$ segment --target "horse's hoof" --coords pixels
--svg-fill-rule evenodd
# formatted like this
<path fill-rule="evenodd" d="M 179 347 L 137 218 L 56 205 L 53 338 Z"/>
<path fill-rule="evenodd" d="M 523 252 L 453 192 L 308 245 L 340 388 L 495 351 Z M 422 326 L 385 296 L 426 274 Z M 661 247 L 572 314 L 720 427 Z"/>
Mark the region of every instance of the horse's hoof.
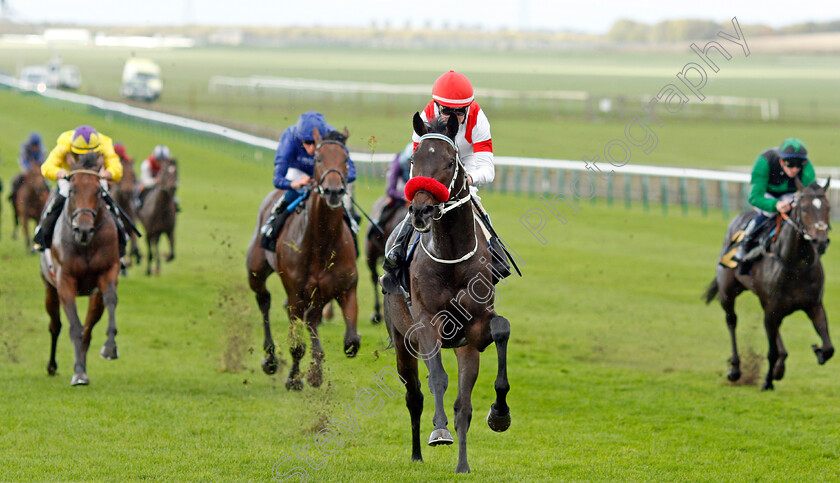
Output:
<path fill-rule="evenodd" d="M 308 384 L 313 387 L 320 387 L 323 380 L 321 368 L 313 364 L 307 374 L 306 379 Z"/>
<path fill-rule="evenodd" d="M 739 380 L 741 376 L 741 370 L 736 368 L 732 368 L 728 371 L 727 375 L 727 379 L 732 382 L 735 382 Z"/>
<path fill-rule="evenodd" d="M 377 313 L 371 316 L 371 320 L 370 318 L 372 324 L 376 325 L 382 322 L 382 318 L 381 314 Z"/>
<path fill-rule="evenodd" d="M 303 381 L 298 377 L 293 379 L 289 377 L 286 381 L 285 386 L 287 390 L 293 390 L 298 391 L 302 390 L 303 386 Z"/>
<path fill-rule="evenodd" d="M 812 349 L 817 357 L 818 364 L 822 365 L 833 356 L 834 348 L 832 347 L 825 349 L 821 348 L 816 345 L 812 345 Z"/>
<path fill-rule="evenodd" d="M 765 381 L 762 385 L 761 390 L 763 391 L 774 390 L 774 386 L 773 386 L 772 382 L 769 382 Z"/>
<path fill-rule="evenodd" d="M 432 446 L 443 445 L 449 445 L 453 444 L 453 439 L 450 432 L 445 427 L 440 429 L 436 429 L 431 433 L 429 438 L 428 445 Z"/>
<path fill-rule="evenodd" d="M 360 346 L 360 341 L 356 341 L 349 344 L 345 344 L 344 351 L 346 357 L 351 358 L 355 357 L 358 354 Z"/>
<path fill-rule="evenodd" d="M 263 360 L 261 366 L 264 373 L 268 375 L 272 375 L 276 373 L 278 368 L 278 360 L 274 357 L 268 357 Z"/>
<path fill-rule="evenodd" d="M 412 454 L 411 461 L 414 462 L 423 462 L 422 454 L 418 453 L 419 454 Z"/>
<path fill-rule="evenodd" d="M 103 345 L 100 352 L 100 357 L 106 360 L 114 360 L 118 359 L 118 351 L 116 346 L 108 347 L 107 345 Z"/>
<path fill-rule="evenodd" d="M 774 368 L 773 375 L 773 379 L 776 380 L 782 380 L 784 376 L 785 372 L 786 369 L 784 365 L 778 365 Z"/>
<path fill-rule="evenodd" d="M 456 468 L 456 473 L 463 474 L 470 473 L 470 468 L 468 464 L 469 463 L 464 462 L 463 464 L 459 462 Z"/>
<path fill-rule="evenodd" d="M 174 260 L 175 256 L 176 255 L 173 254 L 166 256 L 165 259 L 166 262 L 170 262 Z"/>
<path fill-rule="evenodd" d="M 80 373 L 82 374 L 74 374 L 71 379 L 71 386 L 87 385 L 89 384 L 89 380 L 86 374 L 84 373 Z"/>
<path fill-rule="evenodd" d="M 500 432 L 506 431 L 509 427 L 511 423 L 511 418 L 509 410 L 506 414 L 502 414 L 495 409 L 495 404 L 491 404 L 491 407 L 487 417 L 487 424 L 493 431 Z"/>
<path fill-rule="evenodd" d="M 48 375 L 53 376 L 57 375 L 56 374 L 57 369 L 57 365 L 54 363 L 48 363 L 47 367 Z"/>

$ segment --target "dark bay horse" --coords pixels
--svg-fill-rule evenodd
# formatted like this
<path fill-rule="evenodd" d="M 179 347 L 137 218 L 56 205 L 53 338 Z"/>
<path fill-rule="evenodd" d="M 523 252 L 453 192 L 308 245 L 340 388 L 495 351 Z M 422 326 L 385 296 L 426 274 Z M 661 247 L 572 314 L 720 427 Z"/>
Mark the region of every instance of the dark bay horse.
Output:
<path fill-rule="evenodd" d="M 136 176 L 132 160 L 122 158 L 121 161 L 123 168 L 123 175 L 120 181 L 115 183 L 110 182 L 110 191 L 112 196 L 116 202 L 128 217 L 132 223 L 136 222 L 137 216 L 135 208 L 134 200 L 136 185 Z M 130 246 L 129 256 L 135 261 L 134 263 L 139 264 L 142 258 L 138 249 L 137 236 L 134 231 L 129 229 L 131 245 Z"/>
<path fill-rule="evenodd" d="M 41 254 L 41 275 L 46 288 L 46 308 L 51 320 L 50 329 L 52 340 L 50 358 L 47 368 L 49 375 L 55 375 L 57 367 L 55 357 L 57 340 L 61 329 L 60 307 L 64 309 L 69 325 L 69 333 L 75 349 L 75 362 L 71 385 L 87 385 L 89 381 L 86 371 L 86 359 L 93 328 L 107 308 L 109 322 L 106 341 L 99 354 L 106 359 L 116 359 L 118 355 L 115 339 L 117 332 L 115 317 L 118 278 L 120 267 L 119 259 L 117 226 L 101 195 L 98 154 L 91 152 L 80 156 L 78 164 L 70 163 L 71 169 L 69 175 L 70 191 L 62 212 L 57 220 L 51 247 L 53 272 L 45 255 Z M 90 296 L 86 322 L 83 328 L 76 309 L 76 296 Z"/>
<path fill-rule="evenodd" d="M 726 314 L 726 321 L 731 337 L 732 355 L 729 360 L 730 366 L 727 376 L 730 381 L 737 381 L 741 374 L 735 334 L 737 319 L 734 308 L 736 297 L 747 289 L 757 294 L 764 312 L 764 324 L 769 345 L 767 357 L 770 366 L 761 390 L 773 390 L 773 380 L 781 380 L 784 376 L 787 353 L 779 331 L 783 318 L 798 310 L 803 310 L 809 317 L 822 342 L 822 346 L 812 346 L 820 366 L 833 356 L 834 349 L 829 336 L 827 319 L 822 300 L 824 284 L 824 274 L 820 258 L 828 246 L 829 214 L 830 204 L 826 194 L 830 180 L 822 187 L 814 183 L 805 188 L 797 178 L 797 188 L 789 215 L 781 225 L 767 253 L 755 262 L 749 275 L 738 275 L 737 268 L 731 268 L 718 264 L 715 277 L 704 295 L 707 304 L 717 296 Z M 730 248 L 733 236 L 745 227 L 755 213 L 751 211 L 742 213 L 729 224 L 721 256 Z"/>
<path fill-rule="evenodd" d="M 494 311 L 495 289 L 492 284 L 491 257 L 487 242 L 475 219 L 465 172 L 454 143 L 458 128 L 457 116 L 450 116 L 447 123 L 439 119 L 428 127 L 416 113 L 413 120 L 414 130 L 421 138 L 413 157 L 413 177 L 406 186 L 406 193 L 411 202 L 409 207 L 410 221 L 416 230 L 422 234 L 410 266 L 410 306 L 403 295 L 386 294 L 384 298 L 384 315 L 396 352 L 398 371 L 407 386 L 406 400 L 412 427 L 412 460 L 422 460 L 420 445 L 420 420 L 423 404 L 417 361 L 422 358 L 429 371 L 429 386 L 435 401 L 434 427 L 428 445 L 453 444 L 443 403 L 448 377 L 441 360 L 440 348 L 454 348 L 458 362 L 458 394 L 454 405 L 455 423 L 459 445 L 457 473 L 466 473 L 471 471 L 467 460 L 467 435 L 472 415 L 471 394 L 479 372 L 480 355 L 491 343 L 495 343 L 498 359 L 497 376 L 495 382 L 496 398 L 486 419 L 491 429 L 501 432 L 509 427 L 511 418 L 506 399 L 509 389 L 506 360 L 510 323 Z M 388 249 L 393 245 L 393 236 L 388 241 Z"/>
<path fill-rule="evenodd" d="M 386 241 L 395 228 L 405 217 L 408 207 L 404 200 L 400 202 L 394 201 L 389 196 L 385 195 L 376 200 L 371 210 L 372 219 L 377 220 L 384 233 L 380 233 L 372 224 L 368 225 L 365 247 L 366 263 L 369 268 L 374 291 L 374 313 L 371 317 L 371 321 L 375 324 L 382 322 L 380 296 L 379 275 L 377 271 L 377 266 L 384 257 Z M 381 223 L 384 217 L 386 222 Z"/>
<path fill-rule="evenodd" d="M 14 224 L 11 238 L 17 239 L 18 226 L 22 225 L 22 231 L 26 246 L 27 252 L 31 253 L 31 238 L 29 230 L 29 220 L 37 224 L 50 193 L 47 185 L 40 171 L 40 166 L 33 166 L 24 173 L 18 175 L 12 183 L 20 186 L 11 200 L 14 217 Z"/>
<path fill-rule="evenodd" d="M 290 216 L 283 227 L 277 241 L 275 252 L 267 251 L 259 247 L 260 228 L 266 221 L 276 200 L 283 196 L 283 191 L 275 190 L 264 199 L 260 207 L 256 228 L 248 249 L 247 260 L 248 278 L 263 317 L 265 358 L 261 366 L 267 375 L 276 372 L 278 363 L 269 323 L 271 296 L 266 287 L 266 279 L 274 271 L 280 276 L 288 298 L 286 308 L 291 323 L 301 320 L 305 321 L 309 331 L 312 347 L 313 362 L 307 374 L 309 384 L 316 387 L 322 383 L 322 362 L 324 355 L 318 333 L 324 307 L 330 300 L 338 300 L 345 320 L 344 351 L 346 356 L 353 357 L 358 353 L 360 342 L 357 326 L 358 307 L 356 291 L 358 279 L 355 248 L 352 233 L 343 219 L 342 199 L 346 191 L 348 153 L 342 141 L 322 138 L 315 128 L 314 137 L 316 143 L 314 177 L 317 183 L 303 204 L 303 210 Z M 299 364 L 305 352 L 305 345 L 301 340 L 290 340 L 293 363 L 285 385 L 287 389 L 300 390 L 302 386 Z"/>
<path fill-rule="evenodd" d="M 154 273 L 159 274 L 161 265 L 160 252 L 158 246 L 161 235 L 166 234 L 169 241 L 170 253 L 164 258 L 168 262 L 175 258 L 175 243 L 174 232 L 176 220 L 175 192 L 178 185 L 178 175 L 177 160 L 161 160 L 160 176 L 159 181 L 145 193 L 144 200 L 137 214 L 145 229 L 148 251 L 147 275 L 152 275 L 152 260 L 156 263 Z"/>

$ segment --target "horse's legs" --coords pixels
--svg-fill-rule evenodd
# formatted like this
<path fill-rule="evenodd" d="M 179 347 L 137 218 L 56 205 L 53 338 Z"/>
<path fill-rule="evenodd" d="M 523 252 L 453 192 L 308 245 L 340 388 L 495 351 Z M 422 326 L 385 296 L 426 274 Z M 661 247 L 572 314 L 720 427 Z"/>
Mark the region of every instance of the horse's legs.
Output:
<path fill-rule="evenodd" d="M 737 316 L 734 309 L 735 301 L 735 297 L 721 297 L 721 305 L 725 312 L 726 322 L 730 335 L 732 355 L 728 361 L 730 365 L 727 375 L 728 380 L 734 382 L 740 379 L 741 375 L 740 360 L 737 347 L 736 331 L 737 323 Z"/>
<path fill-rule="evenodd" d="M 154 248 L 155 264 L 154 275 L 160 275 L 161 264 L 160 249 L 159 245 L 161 234 L 159 233 L 154 236 Z"/>
<path fill-rule="evenodd" d="M 271 295 L 266 286 L 266 280 L 272 271 L 269 265 L 263 258 L 262 263 L 252 260 L 256 255 L 249 252 L 248 259 L 248 267 L 249 273 L 248 277 L 251 290 L 255 293 L 255 297 L 262 316 L 264 332 L 264 342 L 263 346 L 265 357 L 262 362 L 262 370 L 269 375 L 276 373 L 278 366 L 278 360 L 275 354 L 275 347 L 270 329 L 269 314 L 271 303 Z"/>
<path fill-rule="evenodd" d="M 779 380 L 783 379 L 786 367 L 785 366 L 785 361 L 788 355 L 788 354 L 782 340 L 781 334 L 779 331 L 777 338 L 777 348 L 779 353 L 779 357 L 773 370 L 773 377 L 775 380 Z"/>
<path fill-rule="evenodd" d="M 142 257 L 139 250 L 137 239 L 137 235 L 132 230 L 130 237 L 130 258 L 134 260 L 134 264 L 138 265 L 142 262 Z"/>
<path fill-rule="evenodd" d="M 154 254 L 154 250 L 153 246 L 156 244 L 153 241 L 153 234 L 146 232 L 147 251 L 147 276 L 151 276 L 152 273 L 151 268 Z"/>
<path fill-rule="evenodd" d="M 459 377 L 458 395 L 454 405 L 455 429 L 457 433 L 459 445 L 459 453 L 456 473 L 469 473 L 470 469 L 467 458 L 467 435 L 470 425 L 472 414 L 471 394 L 478 375 L 480 362 L 478 349 L 470 345 L 454 349 L 458 359 Z"/>
<path fill-rule="evenodd" d="M 782 320 L 782 316 L 778 315 L 774 307 L 768 305 L 765 309 L 764 325 L 768 341 L 768 352 L 767 357 L 769 365 L 765 381 L 762 386 L 762 390 L 773 390 L 773 375 L 775 366 L 779 356 L 777 341 L 779 333 L 779 329 Z"/>
<path fill-rule="evenodd" d="M 830 339 L 828 328 L 827 318 L 822 301 L 820 303 L 810 308 L 806 312 L 819 336 L 822 338 L 822 347 L 811 345 L 817 357 L 818 363 L 821 365 L 833 356 L 834 349 Z"/>
<path fill-rule="evenodd" d="M 357 331 L 358 303 L 355 283 L 350 289 L 341 296 L 339 302 L 345 322 L 346 328 L 344 338 L 344 352 L 347 357 L 355 357 L 359 351 L 361 338 Z"/>
<path fill-rule="evenodd" d="M 430 435 L 428 444 L 432 446 L 443 444 L 453 444 L 453 439 L 451 434 L 447 428 L 448 420 L 445 413 L 443 401 L 444 395 L 448 385 L 448 377 L 442 364 L 440 350 L 436 350 L 434 355 L 424 360 L 427 366 L 429 374 L 429 388 L 433 395 L 435 404 L 435 412 L 433 418 L 434 429 Z M 424 355 L 433 352 L 435 347 L 427 347 L 432 343 L 423 343 L 421 340 L 420 349 Z"/>
<path fill-rule="evenodd" d="M 382 319 L 381 308 L 379 294 L 379 288 L 377 268 L 377 264 L 378 258 L 368 255 L 367 262 L 371 275 L 371 281 L 373 286 L 374 296 L 374 313 L 371 317 L 371 323 L 376 324 L 381 323 Z"/>
<path fill-rule="evenodd" d="M 174 229 L 167 232 L 167 237 L 169 244 L 169 254 L 165 257 L 166 262 L 171 262 L 175 257 L 175 246 Z"/>
<path fill-rule="evenodd" d="M 735 301 L 737 297 L 745 288 L 734 277 L 734 270 L 729 270 L 730 273 L 724 273 L 724 276 L 718 278 L 719 288 L 719 301 L 725 313 L 726 322 L 730 335 L 732 353 L 729 360 L 730 368 L 727 373 L 727 380 L 734 382 L 740 379 L 741 375 L 740 360 L 737 347 L 736 331 L 737 323 L 737 316 L 735 312 Z"/>
<path fill-rule="evenodd" d="M 118 352 L 115 338 L 117 331 L 115 316 L 115 312 L 118 301 L 117 291 L 119 263 L 117 264 L 108 275 L 101 277 L 99 285 L 100 293 L 104 294 L 102 299 L 108 312 L 108 320 L 107 339 L 101 348 L 100 355 L 103 359 L 110 360 L 118 359 Z"/>
<path fill-rule="evenodd" d="M 487 417 L 487 422 L 490 428 L 495 431 L 500 432 L 507 430 L 511 422 L 510 410 L 505 399 L 510 388 L 507 376 L 506 356 L 507 354 L 507 343 L 509 339 L 510 331 L 510 325 L 508 320 L 502 316 L 496 315 L 491 319 L 489 324 L 492 338 L 496 345 L 498 363 L 497 372 L 497 376 L 494 384 L 496 395 L 496 400 L 491 406 L 490 410 Z"/>
<path fill-rule="evenodd" d="M 420 441 L 420 420 L 423 409 L 423 396 L 418 375 L 418 369 L 417 358 L 409 352 L 405 345 L 406 341 L 400 333 L 392 329 L 392 335 L 394 346 L 396 352 L 397 366 L 398 373 L 406 382 L 406 405 L 409 411 L 412 431 L 412 461 L 422 461 L 422 457 Z M 385 309 L 387 314 L 388 310 L 387 304 Z"/>
<path fill-rule="evenodd" d="M 286 305 L 290 323 L 289 330 L 289 337 L 290 353 L 292 357 L 292 363 L 290 371 L 285 384 L 286 390 L 302 390 L 303 384 L 300 373 L 300 361 L 303 357 L 306 349 L 305 345 L 294 332 L 295 330 L 296 321 L 302 320 L 302 314 L 298 306 L 302 303 L 299 299 L 290 295 Z"/>
<path fill-rule="evenodd" d="M 87 385 L 89 380 L 86 374 L 86 351 L 83 351 L 82 344 L 83 328 L 78 315 L 75 299 L 76 293 L 76 281 L 67 277 L 59 281 L 59 299 L 68 321 L 70 338 L 73 343 L 75 352 L 74 373 L 71 379 L 71 385 Z"/>
<path fill-rule="evenodd" d="M 46 310 L 50 317 L 50 325 L 49 330 L 51 334 L 51 343 L 50 358 L 47 367 L 48 375 L 55 375 L 57 368 L 57 364 L 55 358 L 57 343 L 61 328 L 59 299 L 57 289 L 45 281 L 46 292 L 45 303 Z"/>
<path fill-rule="evenodd" d="M 314 387 L 319 387 L 322 383 L 323 379 L 321 366 L 324 356 L 323 350 L 318 333 L 318 328 L 322 318 L 322 307 L 316 306 L 311 306 L 305 311 L 304 316 L 310 336 L 312 347 L 312 355 L 313 361 L 307 374 L 306 378 L 308 383 Z"/>
<path fill-rule="evenodd" d="M 84 327 L 82 339 L 82 350 L 87 354 L 92 336 L 92 331 L 94 326 L 100 319 L 104 311 L 105 307 L 103 303 L 103 298 L 101 290 L 92 294 L 89 298 L 88 310 Z"/>

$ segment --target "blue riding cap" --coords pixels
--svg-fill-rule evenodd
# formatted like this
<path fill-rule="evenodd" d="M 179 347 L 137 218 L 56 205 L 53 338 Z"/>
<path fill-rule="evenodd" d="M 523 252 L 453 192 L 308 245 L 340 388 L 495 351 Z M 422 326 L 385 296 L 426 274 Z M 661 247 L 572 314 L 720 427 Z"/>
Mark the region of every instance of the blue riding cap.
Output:
<path fill-rule="evenodd" d="M 301 141 L 314 141 L 313 129 L 317 127 L 321 136 L 322 136 L 333 129 L 327 124 L 324 115 L 316 111 L 309 111 L 300 115 L 295 128 L 295 137 Z"/>
<path fill-rule="evenodd" d="M 36 132 L 32 132 L 34 133 L 31 133 L 28 139 L 28 143 L 26 144 L 32 145 L 36 145 L 34 144 L 40 145 L 42 141 L 40 134 Z"/>

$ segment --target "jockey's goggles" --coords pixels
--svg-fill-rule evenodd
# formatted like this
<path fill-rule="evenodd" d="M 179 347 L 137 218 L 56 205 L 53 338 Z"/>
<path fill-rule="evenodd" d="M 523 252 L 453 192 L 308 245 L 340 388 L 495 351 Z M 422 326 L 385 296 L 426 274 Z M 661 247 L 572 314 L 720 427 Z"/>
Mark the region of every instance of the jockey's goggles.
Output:
<path fill-rule="evenodd" d="M 449 116 L 453 115 L 460 116 L 465 116 L 467 112 L 467 106 L 460 107 L 456 108 L 446 106 L 442 106 L 438 103 L 439 110 L 442 115 Z"/>

